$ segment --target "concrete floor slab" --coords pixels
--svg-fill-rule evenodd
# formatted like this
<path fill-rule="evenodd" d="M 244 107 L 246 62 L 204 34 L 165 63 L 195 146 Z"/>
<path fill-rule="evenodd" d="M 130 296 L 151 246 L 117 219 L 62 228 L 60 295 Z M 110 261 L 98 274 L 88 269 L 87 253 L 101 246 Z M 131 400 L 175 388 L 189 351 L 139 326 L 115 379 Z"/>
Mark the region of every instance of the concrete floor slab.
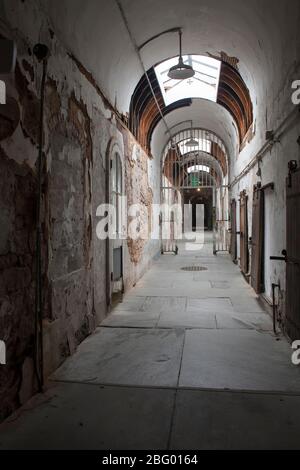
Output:
<path fill-rule="evenodd" d="M 187 297 L 203 299 L 209 296 L 217 298 L 229 297 L 233 296 L 238 297 L 241 292 L 241 288 L 232 289 L 224 291 L 224 289 L 214 289 L 213 293 L 211 292 L 211 288 L 202 287 L 195 282 L 192 282 L 188 285 L 179 285 L 175 288 L 164 288 L 137 287 L 132 290 L 132 292 L 128 295 L 135 296 L 139 295 L 145 297 Z M 255 299 L 256 296 L 254 292 L 244 289 L 246 298 L 251 298 Z M 241 308 L 244 306 L 242 304 Z"/>
<path fill-rule="evenodd" d="M 184 330 L 157 330 L 118 328 L 99 328 L 97 332 L 80 345 L 76 353 L 65 362 L 56 372 L 53 376 L 53 380 L 83 382 L 103 384 L 134 385 L 139 386 L 176 386 L 178 379 L 184 335 Z"/>
<path fill-rule="evenodd" d="M 163 288 L 171 288 L 173 287 L 173 283 L 172 279 L 161 279 L 156 277 L 156 279 L 144 279 L 142 278 L 136 285 L 137 288 L 141 287 L 158 288 L 156 287 Z"/>
<path fill-rule="evenodd" d="M 252 295 L 252 292 L 250 286 L 242 279 L 236 279 L 232 278 L 234 279 L 229 279 L 225 281 L 223 280 L 211 280 L 210 282 L 213 289 L 232 289 L 230 290 L 239 289 L 247 289 Z"/>
<path fill-rule="evenodd" d="M 259 450 L 300 449 L 300 396 L 232 393 L 228 392 L 213 392 L 182 390 L 177 395 L 174 423 L 171 440 L 171 449 L 180 450 L 188 449 L 201 450 L 235 450 L 252 449 Z"/>
<path fill-rule="evenodd" d="M 166 312 L 183 312 L 186 308 L 186 301 L 187 303 L 186 297 L 182 296 L 182 297 L 171 296 L 159 297 L 161 296 L 154 297 L 148 296 L 143 304 L 142 311 L 145 312 L 159 312 L 157 313 Z"/>
<path fill-rule="evenodd" d="M 254 291 L 246 289 L 237 288 L 231 289 L 219 289 L 215 288 L 210 290 L 192 289 L 187 290 L 187 296 L 196 299 L 202 299 L 207 297 L 218 298 L 222 298 L 226 297 L 229 298 L 241 296 L 241 292 L 244 292 L 243 299 L 246 302 L 240 306 L 243 308 L 243 305 L 247 304 L 247 299 L 251 299 L 255 300 L 257 296 Z M 256 305 L 255 307 L 253 303 L 253 307 L 258 311 Z M 239 307 L 239 304 L 236 305 Z M 262 309 L 259 311 L 263 311 Z"/>
<path fill-rule="evenodd" d="M 18 420 L 14 416 L 7 422 L 0 427 L 0 450 L 94 450 L 109 449 L 113 450 L 124 449 L 128 450 L 147 449 L 167 449 L 169 431 L 174 403 L 174 390 L 139 389 L 116 387 L 103 387 L 92 385 L 70 384 L 60 384 L 47 392 L 45 396 L 37 397 L 24 407 Z"/>
<path fill-rule="evenodd" d="M 206 291 L 211 289 L 212 287 L 209 281 L 193 281 L 182 279 L 180 280 L 174 281 L 172 284 L 172 288 L 175 289 L 189 289 L 189 290 L 193 289 L 200 290 L 204 290 Z"/>
<path fill-rule="evenodd" d="M 273 334 L 271 318 L 263 312 L 256 295 L 227 255 L 213 256 L 211 243 L 198 252 L 186 252 L 181 246 L 178 256 L 164 256 L 152 267 L 105 320 L 96 333 L 83 342 L 76 353 L 54 374 L 52 383 L 58 392 L 43 403 L 39 403 L 4 429 L 0 426 L 0 444 L 4 448 L 19 448 L 167 449 L 168 435 L 172 435 L 172 447 L 177 449 L 252 448 L 293 448 L 299 441 L 298 416 L 300 389 L 300 370 L 291 364 L 291 349 L 285 339 L 277 341 Z M 181 266 L 207 265 L 208 270 L 201 272 L 182 272 Z M 223 389 L 236 389 L 234 394 Z M 290 397 L 293 392 L 299 397 Z"/>
<path fill-rule="evenodd" d="M 184 328 L 188 329 L 192 328 L 215 329 L 216 327 L 216 320 L 215 315 L 210 313 L 188 312 L 163 312 L 160 316 L 159 320 L 157 324 L 157 328 Z"/>
<path fill-rule="evenodd" d="M 300 369 L 294 366 L 291 361 L 291 355 L 292 351 L 285 340 L 278 341 L 270 335 L 252 330 L 193 330 L 186 332 L 179 386 L 218 389 L 280 391 L 295 391 L 300 392 Z"/>
<path fill-rule="evenodd" d="M 155 312 L 127 311 L 116 310 L 106 318 L 101 324 L 102 327 L 121 327 L 150 328 L 154 328 L 158 322 L 159 316 L 159 312 Z"/>
<path fill-rule="evenodd" d="M 219 312 L 224 313 L 224 312 L 233 313 L 234 311 L 231 303 L 229 298 L 205 298 L 201 299 L 191 298 L 187 300 L 187 312 L 206 312 L 215 313 Z"/>
<path fill-rule="evenodd" d="M 264 314 L 256 313 L 236 313 L 232 315 L 224 314 L 221 313 L 216 315 L 217 328 L 222 329 L 256 329 L 262 331 L 273 331 L 273 324 L 271 319 L 268 315 Z"/>
<path fill-rule="evenodd" d="M 247 299 L 240 291 L 239 295 L 234 294 L 230 296 L 234 311 L 240 313 L 264 313 L 263 307 L 262 307 L 256 299 L 257 298 L 250 298 L 247 295 Z"/>
<path fill-rule="evenodd" d="M 232 285 L 232 287 L 240 287 L 241 283 L 248 286 L 248 285 L 241 276 L 241 272 L 232 272 L 224 274 L 225 273 L 217 271 L 211 272 L 212 271 L 208 272 L 195 272 L 194 275 L 194 280 L 199 280 L 199 281 L 208 279 L 212 281 L 220 281 L 229 280 Z M 237 286 L 233 286 L 235 282 L 239 282 Z"/>
<path fill-rule="evenodd" d="M 136 297 L 132 296 L 129 298 L 126 296 L 123 300 L 123 301 L 116 305 L 114 309 L 114 311 L 128 311 L 132 312 L 137 311 L 135 312 L 140 311 L 146 299 L 146 297 Z"/>

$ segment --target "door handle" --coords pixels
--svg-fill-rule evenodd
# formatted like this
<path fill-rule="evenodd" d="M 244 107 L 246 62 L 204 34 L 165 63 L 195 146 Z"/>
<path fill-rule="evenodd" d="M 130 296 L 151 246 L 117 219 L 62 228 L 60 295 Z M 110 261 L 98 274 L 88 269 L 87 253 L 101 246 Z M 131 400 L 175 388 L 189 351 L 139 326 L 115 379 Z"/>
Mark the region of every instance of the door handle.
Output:
<path fill-rule="evenodd" d="M 271 255 L 270 260 L 274 260 L 283 261 L 287 263 L 288 259 L 287 261 L 287 252 L 286 250 L 282 250 L 282 255 L 284 255 L 280 257 L 278 256 L 272 256 Z"/>
<path fill-rule="evenodd" d="M 288 264 L 292 264 L 298 266 L 300 266 L 300 260 L 290 257 L 288 257 L 287 252 L 288 251 L 284 250 L 283 249 L 282 254 L 284 256 L 280 257 L 274 256 L 270 257 L 270 260 L 274 260 L 283 261 L 287 263 Z"/>

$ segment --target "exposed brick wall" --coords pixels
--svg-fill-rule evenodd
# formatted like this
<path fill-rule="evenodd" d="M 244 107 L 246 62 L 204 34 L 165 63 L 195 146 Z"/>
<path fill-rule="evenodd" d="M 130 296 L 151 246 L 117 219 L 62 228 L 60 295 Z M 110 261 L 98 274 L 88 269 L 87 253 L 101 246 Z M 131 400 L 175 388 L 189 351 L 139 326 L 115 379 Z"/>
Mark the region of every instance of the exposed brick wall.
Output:
<path fill-rule="evenodd" d="M 37 8 L 34 18 L 30 9 L 26 9 L 27 21 L 36 22 L 36 28 L 43 32 L 43 39 L 51 50 L 45 92 L 45 105 L 42 192 L 42 252 L 44 327 L 44 367 L 46 377 L 60 365 L 67 356 L 73 353 L 80 342 L 96 328 L 107 313 L 106 264 L 106 242 L 96 238 L 96 210 L 99 204 L 107 202 L 105 190 L 107 177 L 106 158 L 110 140 L 115 139 L 124 151 L 125 173 L 129 204 L 141 201 L 144 208 L 141 223 L 147 218 L 151 228 L 151 208 L 153 200 L 153 189 L 149 184 L 148 157 L 122 123 L 119 114 L 105 99 L 95 80 L 58 40 L 53 29 L 47 27 L 48 23 Z M 38 152 L 39 102 L 41 67 L 31 53 L 36 40 L 13 27 L 10 33 L 18 45 L 18 60 L 15 75 L 10 77 L 8 85 L 9 106 L 0 112 L 0 217 L 2 230 L 0 236 L 0 339 L 7 342 L 7 366 L 0 366 L 0 422 L 36 391 L 33 366 L 34 350 L 35 222 L 36 180 L 36 164 Z M 127 246 L 128 254 L 125 266 L 125 286 L 130 287 L 147 267 L 158 248 L 144 239 Z M 25 15 L 21 3 L 15 7 L 11 26 L 17 15 Z M 132 159 L 134 145 L 139 148 L 139 158 Z"/>
<path fill-rule="evenodd" d="M 135 140 L 128 135 L 125 139 L 126 145 L 125 178 L 125 182 L 127 194 L 128 205 L 139 204 L 140 206 L 140 210 L 137 223 L 141 236 L 136 239 L 128 239 L 127 243 L 131 260 L 134 264 L 138 264 L 140 262 L 144 252 L 144 248 L 148 241 L 146 237 L 150 236 L 152 227 L 152 220 L 151 216 L 152 212 L 153 194 L 151 187 L 149 186 L 148 163 L 148 156 L 143 150 L 139 149 L 138 152 L 135 152 L 136 146 Z M 128 223 L 128 227 L 132 220 L 129 216 Z"/>
<path fill-rule="evenodd" d="M 24 165 L 20 166 L 6 156 L 4 152 L 0 147 L 0 173 L 1 177 L 0 192 L 0 223 L 1 227 L 0 244 L 0 325 L 1 339 L 6 342 L 7 352 L 7 366 L 0 367 L 0 421 L 22 403 L 23 366 L 27 360 L 30 365 L 27 374 L 26 381 L 33 383 L 33 374 L 32 355 L 34 332 L 34 229 L 34 198 L 36 187 L 36 182 L 33 172 Z"/>

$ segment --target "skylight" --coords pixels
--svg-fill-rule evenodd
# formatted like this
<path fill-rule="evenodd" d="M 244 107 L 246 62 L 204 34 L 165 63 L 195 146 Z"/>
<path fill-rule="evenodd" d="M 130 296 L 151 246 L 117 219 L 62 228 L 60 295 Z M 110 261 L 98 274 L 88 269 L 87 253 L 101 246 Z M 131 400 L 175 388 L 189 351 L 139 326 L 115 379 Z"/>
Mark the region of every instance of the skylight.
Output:
<path fill-rule="evenodd" d="M 187 171 L 189 174 L 192 173 L 201 172 L 205 172 L 209 173 L 210 172 L 210 168 L 208 166 L 202 165 L 195 165 L 188 168 Z"/>
<path fill-rule="evenodd" d="M 198 143 L 197 147 L 191 147 L 187 145 L 190 139 L 187 139 L 182 142 L 181 141 L 180 148 L 181 154 L 184 155 L 192 151 L 200 151 L 211 154 L 211 149 L 212 143 L 210 140 L 206 139 L 200 139 L 193 137 Z"/>
<path fill-rule="evenodd" d="M 155 71 L 166 106 L 171 104 L 176 101 L 187 98 L 202 98 L 216 102 L 218 90 L 221 64 L 221 62 L 215 59 L 209 57 L 197 55 L 185 55 L 183 58 L 183 62 L 192 66 L 195 71 L 194 77 L 184 80 L 173 80 L 168 77 L 168 72 L 170 68 L 178 63 L 178 57 L 170 59 L 162 63 L 155 67 Z"/>

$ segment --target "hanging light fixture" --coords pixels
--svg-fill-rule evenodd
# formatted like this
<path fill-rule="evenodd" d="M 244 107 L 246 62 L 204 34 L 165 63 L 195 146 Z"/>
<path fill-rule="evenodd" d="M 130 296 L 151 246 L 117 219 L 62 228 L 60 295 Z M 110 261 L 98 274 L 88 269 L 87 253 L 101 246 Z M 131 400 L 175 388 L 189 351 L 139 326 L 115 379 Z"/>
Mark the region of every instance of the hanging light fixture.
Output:
<path fill-rule="evenodd" d="M 193 77 L 195 74 L 195 72 L 191 65 L 185 64 L 184 65 L 182 54 L 182 32 L 183 31 L 179 30 L 179 59 L 178 64 L 170 68 L 169 72 L 168 73 L 168 77 L 175 80 L 184 80 Z"/>
<path fill-rule="evenodd" d="M 194 137 L 193 127 L 193 123 L 192 125 L 191 136 L 190 138 L 185 144 L 186 147 L 197 147 L 199 144 L 198 139 L 197 141 Z"/>

